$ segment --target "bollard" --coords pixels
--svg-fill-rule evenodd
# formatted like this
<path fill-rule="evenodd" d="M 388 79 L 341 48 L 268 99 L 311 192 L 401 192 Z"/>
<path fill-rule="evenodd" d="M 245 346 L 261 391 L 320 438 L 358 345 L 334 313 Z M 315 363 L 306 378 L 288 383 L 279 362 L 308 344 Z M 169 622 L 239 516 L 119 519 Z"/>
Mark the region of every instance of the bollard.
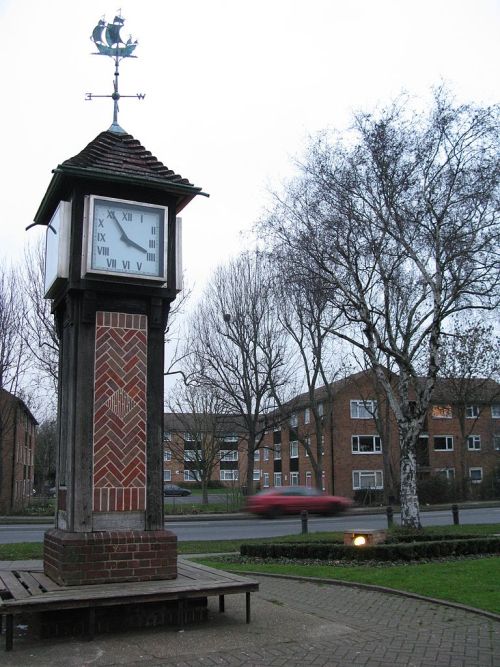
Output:
<path fill-rule="evenodd" d="M 454 504 L 453 504 L 451 509 L 452 509 L 453 520 L 453 524 L 455 525 L 459 525 L 459 510 L 458 505 Z"/>
<path fill-rule="evenodd" d="M 307 534 L 308 532 L 308 514 L 307 510 L 302 510 L 301 512 L 301 516 L 302 534 Z"/>
<path fill-rule="evenodd" d="M 393 525 L 394 521 L 393 516 L 393 509 L 391 505 L 390 505 L 386 507 L 387 523 L 389 530 Z"/>

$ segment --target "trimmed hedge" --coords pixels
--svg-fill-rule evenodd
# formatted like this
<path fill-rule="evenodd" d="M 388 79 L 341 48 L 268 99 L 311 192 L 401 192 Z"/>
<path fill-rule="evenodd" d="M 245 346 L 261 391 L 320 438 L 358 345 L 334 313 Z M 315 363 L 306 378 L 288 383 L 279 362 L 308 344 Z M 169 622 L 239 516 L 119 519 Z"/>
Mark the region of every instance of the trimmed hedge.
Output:
<path fill-rule="evenodd" d="M 441 541 L 431 541 L 421 542 L 380 544 L 372 546 L 357 547 L 349 545 L 330 543 L 280 543 L 242 544 L 240 548 L 240 556 L 277 559 L 339 560 L 358 561 L 374 560 L 383 561 L 409 561 L 421 559 L 468 555 L 475 554 L 500 553 L 500 537 L 476 537 L 471 539 L 448 539 Z"/>
<path fill-rule="evenodd" d="M 416 542 L 444 541 L 453 540 L 475 539 L 479 536 L 472 534 L 435 534 L 411 532 L 406 533 L 402 532 L 388 535 L 385 541 L 386 544 Z"/>

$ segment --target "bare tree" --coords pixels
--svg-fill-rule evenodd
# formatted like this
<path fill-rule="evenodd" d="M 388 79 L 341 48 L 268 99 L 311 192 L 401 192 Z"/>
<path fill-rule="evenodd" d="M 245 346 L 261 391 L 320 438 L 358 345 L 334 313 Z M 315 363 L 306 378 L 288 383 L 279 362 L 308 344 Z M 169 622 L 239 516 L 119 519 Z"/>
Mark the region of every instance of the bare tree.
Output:
<path fill-rule="evenodd" d="M 332 308 L 322 282 L 314 279 L 303 281 L 290 266 L 287 246 L 279 248 L 275 247 L 273 253 L 274 275 L 273 287 L 278 321 L 287 336 L 295 361 L 292 367 L 297 378 L 296 384 L 305 386 L 305 395 L 300 396 L 300 407 L 306 407 L 310 412 L 314 426 L 315 442 L 311 443 L 311 438 L 295 429 L 293 435 L 305 449 L 314 473 L 315 485 L 320 490 L 323 486 L 325 422 L 329 417 L 333 397 L 331 383 L 345 374 L 345 355 L 332 336 L 340 314 Z M 295 408 L 294 399 L 286 405 L 281 404 L 279 392 L 274 392 L 277 405 L 283 422 Z M 329 435 L 333 437 L 332 428 Z"/>
<path fill-rule="evenodd" d="M 274 396 L 282 392 L 286 383 L 286 343 L 277 321 L 265 257 L 255 253 L 241 255 L 216 271 L 191 322 L 188 345 L 192 374 L 202 384 L 217 394 L 224 405 L 225 411 L 239 417 L 246 432 L 248 451 L 248 459 L 246 485 L 249 494 L 253 491 L 254 484 L 253 475 L 255 451 L 259 448 L 267 426 L 266 418 L 276 407 Z"/>
<path fill-rule="evenodd" d="M 25 251 L 24 262 L 24 268 L 21 285 L 24 302 L 24 317 L 22 331 L 23 340 L 32 360 L 31 383 L 54 403 L 57 394 L 58 376 L 59 340 L 54 319 L 51 310 L 51 301 L 44 299 L 44 265 L 45 251 L 43 239 L 35 244 L 29 245 Z"/>
<path fill-rule="evenodd" d="M 224 404 L 217 395 L 208 386 L 185 385 L 179 381 L 172 391 L 168 407 L 175 422 L 176 430 L 172 434 L 168 445 L 174 459 L 181 465 L 185 466 L 186 462 L 191 465 L 197 480 L 201 483 L 203 504 L 208 504 L 208 486 L 218 465 L 227 456 L 227 452 L 223 444 L 224 438 L 229 431 L 233 432 L 237 430 L 237 425 L 232 417 L 224 412 Z M 234 451 L 238 453 L 238 442 Z"/>
<path fill-rule="evenodd" d="M 460 453 L 458 479 L 463 496 L 467 491 L 469 438 L 474 432 L 477 421 L 484 410 L 500 398 L 500 387 L 498 383 L 500 371 L 500 338 L 494 333 L 494 327 L 471 317 L 454 318 L 452 329 L 444 336 L 441 348 L 439 376 L 443 382 L 443 394 L 453 406 L 460 426 L 460 434 L 458 449 Z"/>
<path fill-rule="evenodd" d="M 335 333 L 366 355 L 384 391 L 398 425 L 400 444 L 400 492 L 403 526 L 421 526 L 416 486 L 416 445 L 427 412 L 438 373 L 443 326 L 447 318 L 461 310 L 497 307 L 499 280 L 498 243 L 499 107 L 483 108 L 454 105 L 445 91 L 437 90 L 428 114 L 409 113 L 398 103 L 376 115 L 357 114 L 352 135 L 330 143 L 323 137 L 313 143 L 299 178 L 291 185 L 266 223 L 274 237 L 290 245 L 290 259 L 298 272 L 315 280 L 323 280 L 331 303 L 343 316 L 343 328 Z M 380 358 L 391 360 L 398 381 L 391 382 Z"/>

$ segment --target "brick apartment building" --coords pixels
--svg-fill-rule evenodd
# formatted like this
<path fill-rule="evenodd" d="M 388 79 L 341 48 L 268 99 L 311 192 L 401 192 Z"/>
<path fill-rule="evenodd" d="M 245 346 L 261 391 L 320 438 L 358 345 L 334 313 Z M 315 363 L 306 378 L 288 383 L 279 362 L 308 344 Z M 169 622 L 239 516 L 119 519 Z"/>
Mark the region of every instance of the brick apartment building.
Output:
<path fill-rule="evenodd" d="M 362 372 L 333 383 L 327 393 L 324 387 L 317 390 L 316 399 L 322 421 L 322 486 L 327 492 L 352 498 L 367 491 L 383 491 L 392 477 L 391 492 L 397 495 L 399 483 L 399 447 L 397 426 L 383 399 L 377 395 L 371 373 Z M 424 479 L 438 475 L 457 482 L 462 481 L 472 487 L 496 475 L 500 477 L 500 386 L 495 382 L 482 383 L 471 402 L 459 405 L 451 399 L 452 392 L 446 381 L 439 381 L 435 390 L 433 403 L 425 421 L 417 452 L 418 477 Z M 289 402 L 290 413 L 285 421 L 266 432 L 261 445 L 254 458 L 254 481 L 257 488 L 300 485 L 315 486 L 313 468 L 305 446 L 306 442 L 315 453 L 317 448 L 314 419 L 305 394 Z M 245 479 L 246 457 L 244 433 L 226 434 L 221 440 L 221 447 L 234 449 L 234 453 L 223 456 L 220 466 L 214 470 L 214 478 L 227 482 Z M 188 461 L 183 469 L 177 465 L 174 475 L 167 441 L 165 451 L 165 473 L 172 481 L 188 482 L 194 478 Z M 387 417 L 382 423 L 374 418 L 375 410 Z M 173 435 L 173 428 L 170 437 L 185 438 L 186 434 Z"/>
<path fill-rule="evenodd" d="M 23 401 L 2 388 L 0 394 L 0 513 L 11 513 L 19 510 L 28 504 L 33 491 L 36 432 L 37 421 Z"/>

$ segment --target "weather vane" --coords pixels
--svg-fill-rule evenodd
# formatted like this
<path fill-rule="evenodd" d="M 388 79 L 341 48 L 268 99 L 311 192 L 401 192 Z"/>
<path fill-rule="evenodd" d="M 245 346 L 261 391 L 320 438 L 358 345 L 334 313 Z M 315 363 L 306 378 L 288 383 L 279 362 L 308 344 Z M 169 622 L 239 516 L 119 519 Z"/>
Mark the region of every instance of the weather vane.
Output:
<path fill-rule="evenodd" d="M 110 129 L 119 132 L 125 132 L 118 124 L 119 101 L 122 97 L 137 98 L 141 100 L 145 98 L 145 94 L 139 93 L 132 95 L 120 95 L 118 86 L 119 68 L 119 64 L 121 59 L 129 57 L 137 57 L 133 53 L 137 45 L 137 40 L 133 41 L 131 35 L 126 42 L 121 38 L 120 32 L 123 27 L 125 20 L 121 15 L 120 9 L 119 14 L 115 16 L 112 23 L 106 23 L 104 17 L 100 20 L 93 30 L 91 38 L 98 50 L 94 55 L 103 55 L 112 57 L 115 62 L 114 85 L 114 92 L 110 95 L 96 95 L 91 93 L 87 93 L 85 99 L 89 101 L 94 98 L 103 97 L 108 97 L 114 100 L 113 124 Z"/>

